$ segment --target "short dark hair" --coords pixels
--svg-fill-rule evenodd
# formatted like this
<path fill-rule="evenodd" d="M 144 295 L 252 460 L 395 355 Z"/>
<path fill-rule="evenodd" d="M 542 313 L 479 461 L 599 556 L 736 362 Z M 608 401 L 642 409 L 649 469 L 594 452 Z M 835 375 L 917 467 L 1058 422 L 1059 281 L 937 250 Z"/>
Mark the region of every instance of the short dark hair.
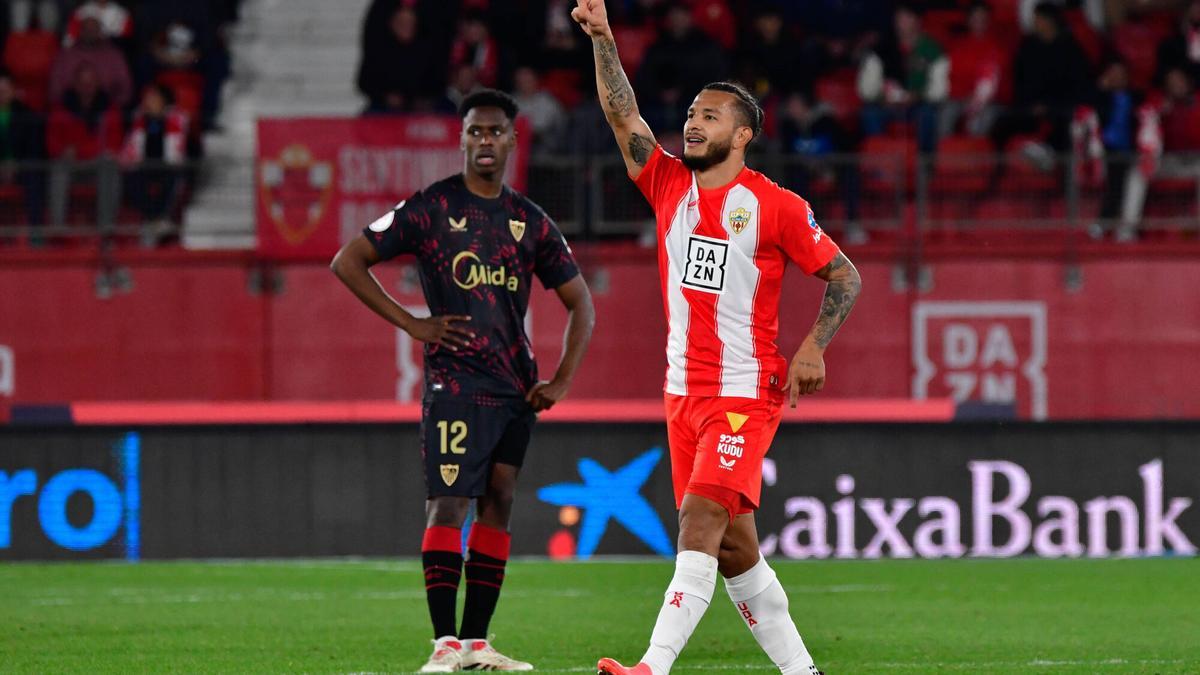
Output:
<path fill-rule="evenodd" d="M 1057 3 L 1045 1 L 1037 4 L 1034 9 L 1035 16 L 1040 16 L 1052 20 L 1061 27 L 1063 20 L 1063 14 L 1061 9 Z"/>
<path fill-rule="evenodd" d="M 516 101 L 508 94 L 497 89 L 477 89 L 466 96 L 459 105 L 458 112 L 460 119 L 465 117 L 474 107 L 496 107 L 501 109 L 510 121 L 515 119 L 519 110 Z"/>
<path fill-rule="evenodd" d="M 734 95 L 737 100 L 735 104 L 742 125 L 749 127 L 752 131 L 752 140 L 762 132 L 764 113 L 756 98 L 751 94 L 747 88 L 738 82 L 730 81 L 720 81 L 708 84 L 702 89 L 726 92 Z"/>

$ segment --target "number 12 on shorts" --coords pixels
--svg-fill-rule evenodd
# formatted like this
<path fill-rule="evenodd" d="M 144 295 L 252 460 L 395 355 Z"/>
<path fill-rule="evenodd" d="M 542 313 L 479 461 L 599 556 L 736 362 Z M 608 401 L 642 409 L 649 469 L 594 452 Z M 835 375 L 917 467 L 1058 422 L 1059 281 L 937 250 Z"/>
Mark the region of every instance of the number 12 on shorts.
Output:
<path fill-rule="evenodd" d="M 439 420 L 437 426 L 439 431 L 441 454 L 466 454 L 466 449 L 463 444 L 468 432 L 467 424 L 460 420 L 451 421 Z"/>

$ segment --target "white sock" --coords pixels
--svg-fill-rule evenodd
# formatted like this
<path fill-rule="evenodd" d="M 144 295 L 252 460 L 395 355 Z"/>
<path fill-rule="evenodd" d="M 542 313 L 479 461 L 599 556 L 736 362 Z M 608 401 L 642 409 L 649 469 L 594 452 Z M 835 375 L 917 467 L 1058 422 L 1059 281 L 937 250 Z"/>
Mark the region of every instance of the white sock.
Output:
<path fill-rule="evenodd" d="M 725 580 L 726 589 L 737 610 L 766 654 L 779 668 L 784 675 L 815 675 L 818 671 L 789 613 L 787 596 L 775 573 L 761 556 L 756 565 L 743 574 Z"/>
<path fill-rule="evenodd" d="M 695 551 L 681 551 L 677 556 L 675 573 L 664 596 L 664 601 L 651 636 L 650 645 L 641 662 L 649 666 L 654 675 L 667 675 L 708 607 L 714 592 L 717 573 L 717 559 L 704 553 Z"/>

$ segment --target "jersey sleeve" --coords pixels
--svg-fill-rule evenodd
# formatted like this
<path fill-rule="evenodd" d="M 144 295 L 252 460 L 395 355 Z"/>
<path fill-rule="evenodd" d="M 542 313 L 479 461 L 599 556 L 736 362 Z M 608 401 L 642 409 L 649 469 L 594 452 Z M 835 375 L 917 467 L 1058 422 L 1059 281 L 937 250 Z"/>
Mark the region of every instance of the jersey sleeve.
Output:
<path fill-rule="evenodd" d="M 571 280 L 579 274 L 579 269 L 572 252 L 560 230 L 549 216 L 542 214 L 540 231 L 536 249 L 534 271 L 545 289 L 554 289 Z"/>
<path fill-rule="evenodd" d="M 403 254 L 415 254 L 431 223 L 431 202 L 421 190 L 408 199 L 401 202 L 388 213 L 364 228 L 363 234 L 374 247 L 382 260 L 388 260 Z"/>
<path fill-rule="evenodd" d="M 661 145 L 657 144 L 640 173 L 633 181 L 653 208 L 657 210 L 660 204 L 674 191 L 690 183 L 690 172 L 683 166 L 682 161 L 664 150 Z"/>
<path fill-rule="evenodd" d="M 809 203 L 791 191 L 783 190 L 777 220 L 779 246 L 788 258 L 798 265 L 807 274 L 813 274 L 829 263 L 840 250 L 838 246 L 819 226 Z"/>

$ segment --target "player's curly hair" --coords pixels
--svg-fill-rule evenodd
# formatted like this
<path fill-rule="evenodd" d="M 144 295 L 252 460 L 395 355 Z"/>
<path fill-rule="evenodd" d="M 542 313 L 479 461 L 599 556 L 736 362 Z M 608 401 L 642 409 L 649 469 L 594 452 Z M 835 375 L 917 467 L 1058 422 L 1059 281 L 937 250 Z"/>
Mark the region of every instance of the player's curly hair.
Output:
<path fill-rule="evenodd" d="M 760 135 L 762 131 L 764 118 L 764 112 L 757 100 L 746 87 L 737 82 L 728 80 L 710 83 L 702 89 L 726 92 L 734 95 L 737 100 L 736 107 L 740 117 L 740 124 L 749 127 L 753 132 L 752 140 Z"/>
<path fill-rule="evenodd" d="M 508 94 L 498 90 L 485 88 L 476 90 L 465 96 L 459 106 L 458 111 L 460 119 L 465 117 L 471 109 L 478 107 L 496 107 L 502 110 L 510 121 L 515 119 L 519 110 L 518 103 Z"/>

